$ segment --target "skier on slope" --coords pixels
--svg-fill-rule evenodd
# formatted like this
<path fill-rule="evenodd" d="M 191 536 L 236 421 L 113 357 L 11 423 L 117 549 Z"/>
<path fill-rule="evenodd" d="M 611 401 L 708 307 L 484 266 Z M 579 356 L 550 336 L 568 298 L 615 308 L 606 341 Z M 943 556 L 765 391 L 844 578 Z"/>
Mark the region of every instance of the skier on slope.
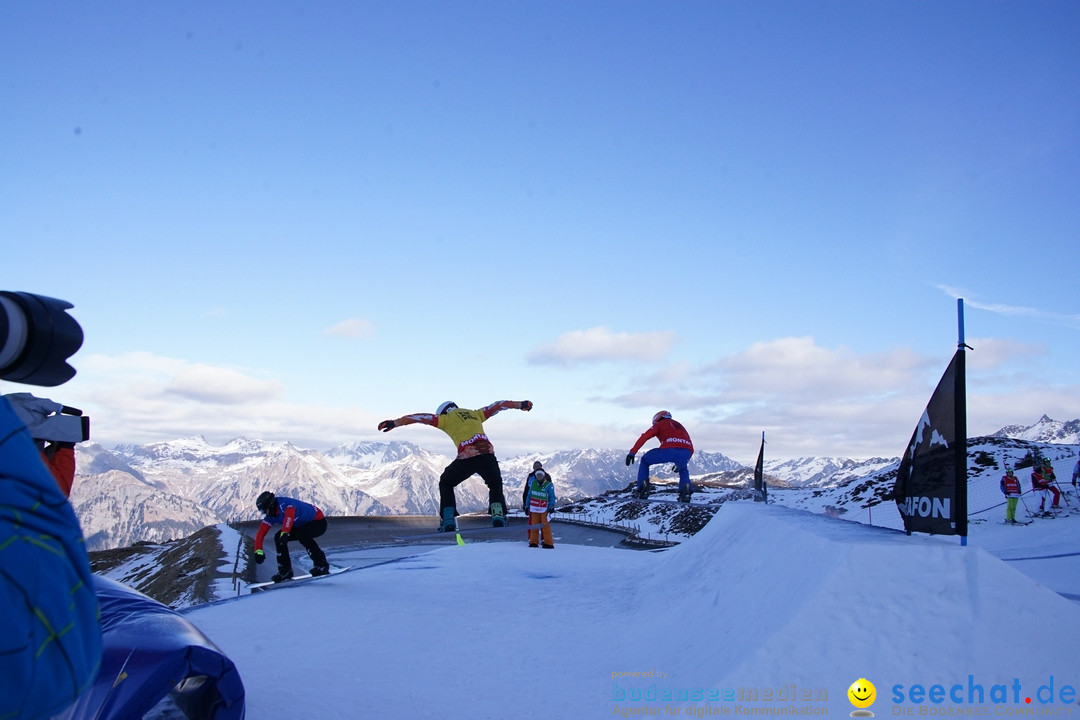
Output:
<path fill-rule="evenodd" d="M 663 409 L 653 416 L 651 427 L 641 434 L 626 457 L 626 464 L 628 468 L 635 460 L 635 455 L 644 443 L 654 436 L 660 443 L 660 447 L 648 451 L 642 456 L 638 471 L 636 491 L 637 496 L 643 498 L 647 497 L 646 483 L 649 477 L 649 469 L 654 464 L 673 463 L 679 472 L 679 502 L 689 502 L 692 492 L 687 465 L 693 454 L 694 448 L 688 432 L 682 424 L 672 419 L 671 413 Z"/>
<path fill-rule="evenodd" d="M 1051 461 L 1048 457 L 1043 457 L 1043 468 L 1042 473 L 1048 489 L 1053 495 L 1053 499 L 1052 508 L 1059 508 L 1062 492 L 1058 486 L 1056 475 L 1052 466 Z"/>
<path fill-rule="evenodd" d="M 554 549 L 553 537 L 549 521 L 549 513 L 554 511 L 556 499 L 552 477 L 540 466 L 529 475 L 523 499 L 528 517 L 528 525 L 541 525 L 540 529 L 530 528 L 528 532 L 529 547 L 538 547 L 538 540 L 542 540 L 542 546 L 546 549 Z"/>
<path fill-rule="evenodd" d="M 274 537 L 279 572 L 271 577 L 274 583 L 292 579 L 293 573 L 288 544 L 290 540 L 297 540 L 307 551 L 313 563 L 310 575 L 317 576 L 329 574 L 329 566 L 326 556 L 315 539 L 324 534 L 327 528 L 327 522 L 323 513 L 318 507 L 292 498 L 276 496 L 271 491 L 264 491 L 257 497 L 256 506 L 265 516 L 257 531 L 254 543 L 256 563 L 261 564 L 265 559 L 263 548 L 264 538 L 273 525 L 281 523 L 282 528 Z"/>
<path fill-rule="evenodd" d="M 1080 479 L 1080 459 L 1078 459 L 1073 472 L 1071 480 L 1073 486 L 1074 492 L 1074 496 L 1077 496 L 1078 479 Z"/>
<path fill-rule="evenodd" d="M 1017 524 L 1015 517 L 1017 504 L 1022 491 L 1019 479 L 1015 476 L 1013 468 L 1006 465 L 1006 474 L 1001 478 L 1000 487 L 1006 498 L 1006 518 L 1005 522 L 1008 524 Z"/>
<path fill-rule="evenodd" d="M 1033 467 L 1031 474 L 1032 489 L 1039 495 L 1040 499 L 1039 511 L 1043 516 L 1050 515 L 1049 510 L 1059 508 L 1060 492 L 1051 483 L 1046 474 L 1048 468 L 1051 476 L 1053 472 L 1049 460 L 1039 462 L 1037 461 Z M 1050 509 L 1046 507 L 1047 493 L 1053 493 L 1053 499 Z"/>
<path fill-rule="evenodd" d="M 437 427 L 451 438 L 457 448 L 457 456 L 444 470 L 439 479 L 440 503 L 440 533 L 456 529 L 456 487 L 474 474 L 479 474 L 489 488 L 489 509 L 494 527 L 506 526 L 506 504 L 501 473 L 493 446 L 484 430 L 483 423 L 497 413 L 507 409 L 532 410 L 532 401 L 502 401 L 495 402 L 477 410 L 460 409 L 456 403 L 448 401 L 441 404 L 435 414 L 415 413 L 379 423 L 378 429 L 387 432 L 399 426 L 419 423 Z"/>

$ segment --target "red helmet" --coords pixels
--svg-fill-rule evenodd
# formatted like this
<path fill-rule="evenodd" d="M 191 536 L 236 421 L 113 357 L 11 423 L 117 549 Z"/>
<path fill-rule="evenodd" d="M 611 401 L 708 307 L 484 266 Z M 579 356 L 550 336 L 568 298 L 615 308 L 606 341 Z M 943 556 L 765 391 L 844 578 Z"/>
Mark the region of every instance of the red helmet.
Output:
<path fill-rule="evenodd" d="M 654 415 L 652 419 L 653 425 L 663 419 L 671 419 L 671 412 L 664 410 L 658 412 Z"/>

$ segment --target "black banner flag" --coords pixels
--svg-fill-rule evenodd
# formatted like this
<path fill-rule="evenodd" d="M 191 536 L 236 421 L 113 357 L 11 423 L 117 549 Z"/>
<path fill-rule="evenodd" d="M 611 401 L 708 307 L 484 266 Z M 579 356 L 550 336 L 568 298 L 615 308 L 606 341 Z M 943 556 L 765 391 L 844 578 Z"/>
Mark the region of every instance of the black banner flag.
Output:
<path fill-rule="evenodd" d="M 761 444 L 754 471 L 754 501 L 767 502 L 767 491 L 764 483 L 763 470 L 763 459 L 765 440 L 763 431 Z"/>
<path fill-rule="evenodd" d="M 895 499 L 904 522 L 906 531 L 967 536 L 967 481 L 965 369 L 965 356 L 962 348 L 957 351 L 930 399 L 901 460 L 894 490 Z"/>

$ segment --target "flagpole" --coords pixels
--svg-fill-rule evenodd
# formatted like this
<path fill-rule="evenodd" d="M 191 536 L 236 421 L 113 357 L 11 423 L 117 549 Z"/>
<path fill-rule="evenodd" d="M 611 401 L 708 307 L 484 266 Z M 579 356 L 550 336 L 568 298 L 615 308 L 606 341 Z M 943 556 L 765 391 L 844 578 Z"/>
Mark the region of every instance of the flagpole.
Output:
<path fill-rule="evenodd" d="M 963 299 L 958 297 L 957 302 L 958 324 L 958 349 L 963 349 L 965 346 L 965 329 L 964 318 Z"/>
<path fill-rule="evenodd" d="M 969 348 L 965 341 L 965 332 L 963 298 L 957 298 L 958 324 L 957 367 L 955 402 L 956 445 L 956 486 L 954 495 L 957 508 L 957 533 L 960 537 L 962 546 L 967 546 L 968 522 L 967 481 L 967 441 L 965 349 Z"/>

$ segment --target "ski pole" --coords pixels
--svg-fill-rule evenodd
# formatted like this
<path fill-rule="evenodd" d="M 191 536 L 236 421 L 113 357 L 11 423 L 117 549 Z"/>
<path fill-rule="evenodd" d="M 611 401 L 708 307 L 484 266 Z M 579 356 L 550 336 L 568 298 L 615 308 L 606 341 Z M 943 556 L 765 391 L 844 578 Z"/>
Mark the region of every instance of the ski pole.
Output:
<path fill-rule="evenodd" d="M 1023 500 L 1023 491 L 1020 496 L 1019 496 L 1022 503 L 1024 505 L 1025 511 L 1028 515 L 1030 517 L 1034 518 L 1035 516 L 1031 512 L 1027 505 L 1026 506 L 1026 501 Z"/>
<path fill-rule="evenodd" d="M 1061 487 L 1056 478 L 1053 482 L 1054 487 L 1056 487 L 1060 495 L 1065 501 L 1066 506 L 1071 508 L 1071 505 L 1068 500 L 1067 496 L 1065 492 Z"/>

